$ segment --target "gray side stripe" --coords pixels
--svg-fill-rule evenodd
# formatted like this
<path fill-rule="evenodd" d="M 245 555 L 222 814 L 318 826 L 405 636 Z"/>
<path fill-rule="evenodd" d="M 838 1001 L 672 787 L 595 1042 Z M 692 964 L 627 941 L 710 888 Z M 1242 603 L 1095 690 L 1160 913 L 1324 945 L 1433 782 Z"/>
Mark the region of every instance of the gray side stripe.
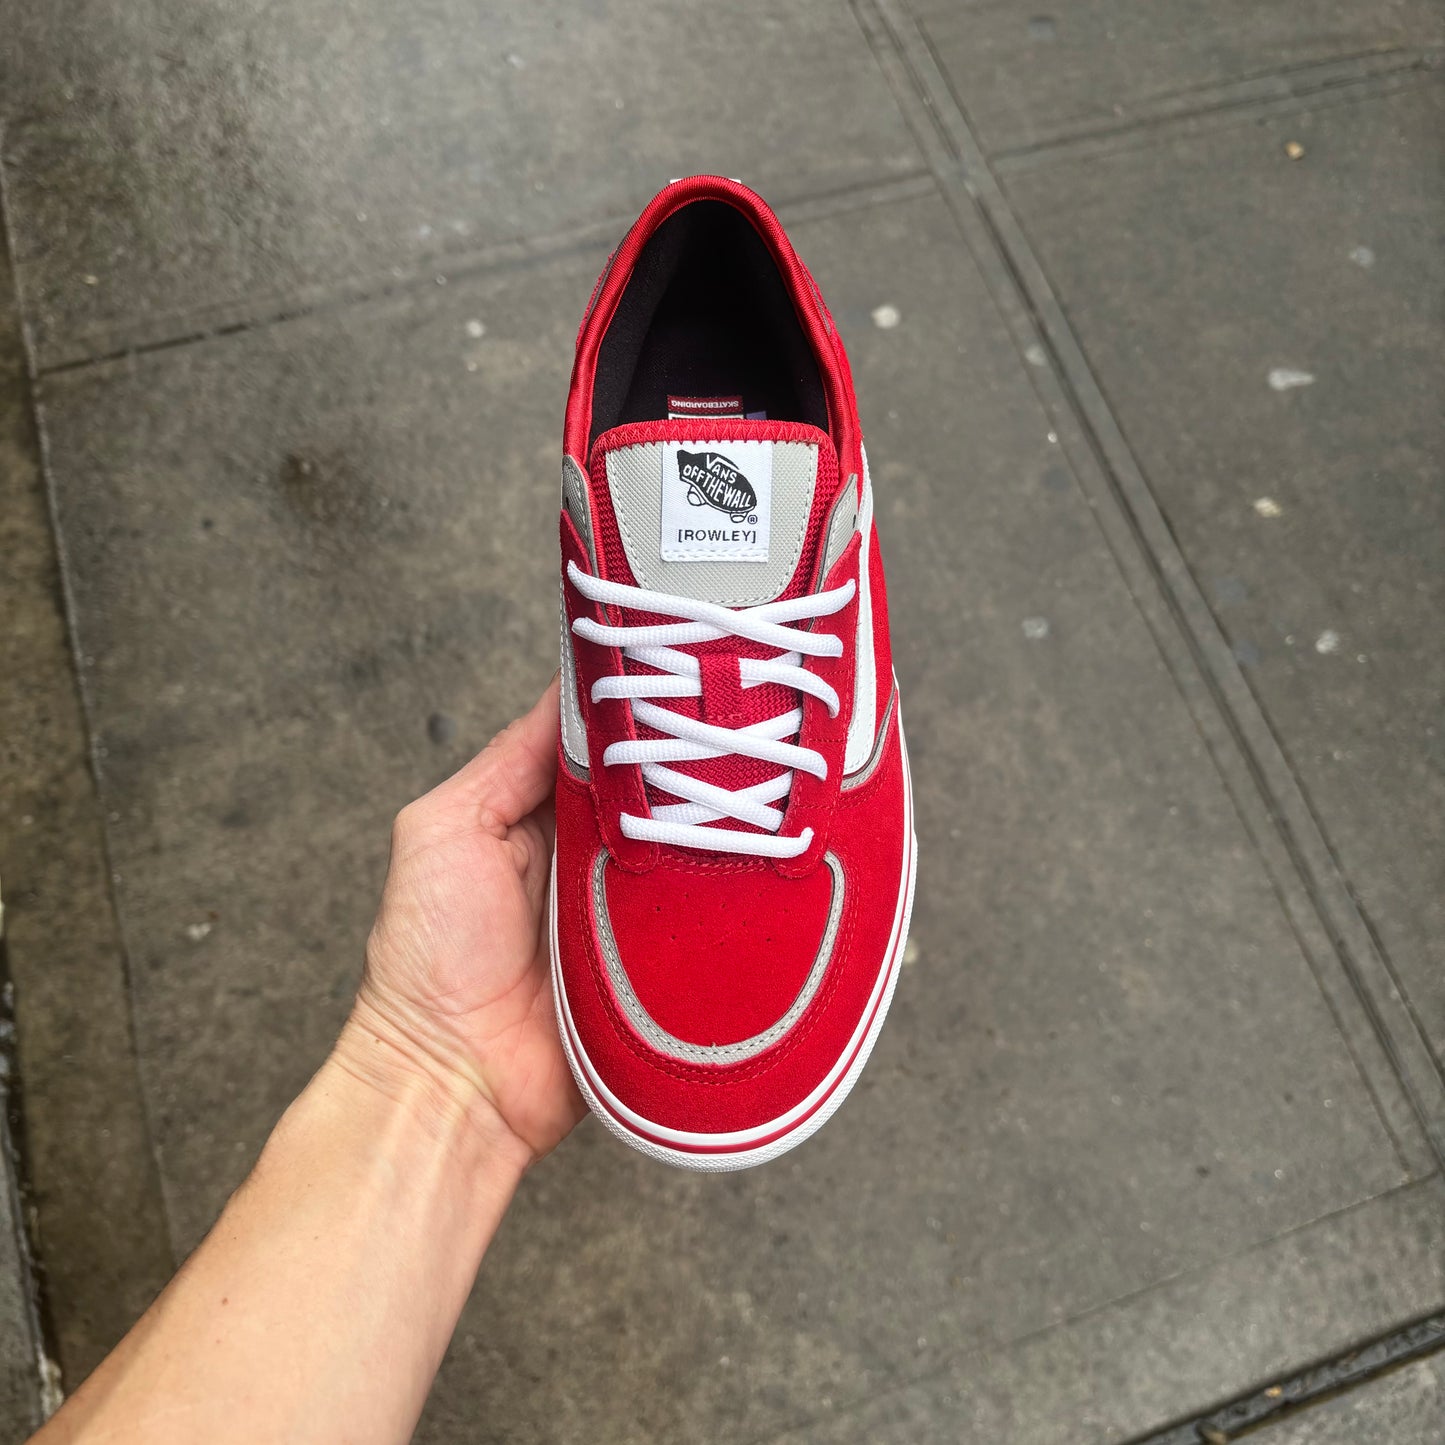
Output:
<path fill-rule="evenodd" d="M 846 776 L 841 780 L 840 787 L 844 790 L 854 788 L 868 780 L 876 769 L 887 738 L 890 724 L 897 700 L 897 686 L 895 678 L 881 722 L 876 735 L 872 752 L 862 768 L 856 773 Z"/>
<path fill-rule="evenodd" d="M 561 734 L 564 754 L 570 768 L 576 776 L 586 778 L 590 775 L 587 734 L 579 703 L 573 639 L 568 629 L 564 585 L 562 589 L 560 641 L 561 655 Z M 576 527 L 586 547 L 591 569 L 595 574 L 597 566 L 590 498 L 586 476 L 579 463 L 570 456 L 564 456 L 562 470 L 561 505 Z"/>
<path fill-rule="evenodd" d="M 844 898 L 844 883 L 841 865 L 832 852 L 823 855 L 832 875 L 832 890 L 828 918 L 815 960 L 802 987 L 785 1013 L 769 1028 L 745 1040 L 725 1045 L 701 1045 L 685 1042 L 663 1029 L 643 1008 L 623 968 L 607 908 L 604 883 L 605 866 L 609 856 L 605 849 L 600 850 L 594 865 L 592 883 L 593 906 L 604 964 L 612 989 L 630 1025 L 653 1049 L 683 1061 L 703 1065 L 727 1065 L 751 1058 L 778 1042 L 795 1024 L 818 991 L 832 953 L 841 918 Z"/>
<path fill-rule="evenodd" d="M 567 512 L 577 529 L 587 551 L 592 570 L 596 570 L 596 551 L 588 483 L 585 472 L 581 465 L 569 455 L 563 458 L 561 498 L 563 510 Z"/>
<path fill-rule="evenodd" d="M 826 542 L 821 563 L 818 570 L 817 581 L 819 588 L 850 542 L 857 529 L 858 505 L 858 474 L 852 474 L 833 506 L 826 532 Z"/>
<path fill-rule="evenodd" d="M 576 777 L 586 778 L 590 776 L 587 732 L 580 708 L 573 639 L 568 629 L 564 583 L 559 588 L 560 610 L 560 658 L 561 662 L 560 701 L 561 733 L 564 754 L 569 767 Z"/>

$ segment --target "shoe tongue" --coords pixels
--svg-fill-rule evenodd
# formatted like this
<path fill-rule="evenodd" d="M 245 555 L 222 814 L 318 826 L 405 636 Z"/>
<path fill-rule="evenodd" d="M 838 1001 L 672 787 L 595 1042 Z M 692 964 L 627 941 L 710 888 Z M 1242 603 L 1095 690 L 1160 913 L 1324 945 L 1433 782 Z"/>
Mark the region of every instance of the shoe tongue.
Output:
<path fill-rule="evenodd" d="M 828 436 L 814 427 L 709 413 L 679 415 L 675 407 L 669 420 L 628 424 L 603 433 L 593 446 L 591 469 L 596 491 L 609 500 L 622 550 L 636 586 L 730 606 L 754 606 L 801 588 L 812 573 L 824 517 L 837 489 L 837 460 Z M 610 557 L 605 570 L 618 581 L 616 564 Z M 734 398 L 688 399 L 721 404 Z"/>

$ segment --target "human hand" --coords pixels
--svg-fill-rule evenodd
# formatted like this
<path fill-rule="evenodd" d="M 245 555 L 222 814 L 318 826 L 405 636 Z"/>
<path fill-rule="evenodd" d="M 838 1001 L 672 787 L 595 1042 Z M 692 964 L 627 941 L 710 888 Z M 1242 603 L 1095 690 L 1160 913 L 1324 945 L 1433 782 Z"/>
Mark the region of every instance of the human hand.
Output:
<path fill-rule="evenodd" d="M 537 703 L 451 778 L 402 810 L 393 829 L 391 860 L 380 909 L 367 946 L 366 970 L 351 1019 L 336 1049 L 340 1063 L 391 1093 L 421 1084 L 434 1103 L 446 1108 L 483 1109 L 535 1159 L 552 1149 L 585 1112 L 558 1037 L 551 989 L 546 905 L 553 843 L 558 687 L 556 678 Z"/>
<path fill-rule="evenodd" d="M 143 1445 L 249 1445 L 256 1440 L 408 1441 L 484 1255 L 527 1165 L 556 1144 L 584 1112 L 554 1023 L 545 917 L 552 847 L 558 692 L 555 679 L 536 706 L 450 779 L 401 812 L 394 831 L 391 863 L 356 1004 L 330 1058 L 284 1114 L 221 1219 L 146 1315 L 46 1426 L 37 1440 Z"/>

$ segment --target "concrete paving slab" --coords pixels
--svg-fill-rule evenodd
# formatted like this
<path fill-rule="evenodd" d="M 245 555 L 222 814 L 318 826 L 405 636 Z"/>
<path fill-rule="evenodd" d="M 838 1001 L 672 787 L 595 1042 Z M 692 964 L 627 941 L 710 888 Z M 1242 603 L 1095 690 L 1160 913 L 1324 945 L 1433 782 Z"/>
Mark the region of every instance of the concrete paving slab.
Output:
<path fill-rule="evenodd" d="M 1257 1390 L 1290 1373 L 1310 1349 L 1316 1359 L 1338 1357 L 1425 1304 L 1445 1283 L 1440 1251 L 1445 1237 L 1445 1189 L 1438 1176 L 1323 1220 L 1016 1342 L 972 1353 L 896 1390 L 855 1397 L 847 1406 L 777 1437 L 776 1445 L 933 1445 L 1001 1441 L 1014 1445 L 1166 1445 L 1202 1445 L 1199 1414 L 1213 1427 L 1220 1379 L 1229 1374 Z M 1401 1246 L 1380 1277 L 1367 1242 L 1381 1229 Z M 1183 1412 L 1193 1423 L 1159 1432 L 1159 1424 Z M 1394 1441 L 1389 1434 L 1361 1434 L 1356 1444 Z M 1230 1440 L 1246 1438 L 1225 1428 Z"/>
<path fill-rule="evenodd" d="M 0 753 L 0 886 L 4 893 L 8 965 L 17 1030 L 13 1053 L 24 1084 L 29 1196 L 44 1227 L 37 1230 L 60 1365 L 68 1382 L 83 1379 L 162 1287 L 174 1266 L 135 1060 L 122 944 L 111 897 L 100 810 L 66 626 L 61 586 L 8 262 L 0 256 Z"/>
<path fill-rule="evenodd" d="M 769 1170 L 712 1180 L 659 1170 L 587 1126 L 529 1179 L 482 1274 L 418 1437 L 423 1440 L 755 1439 L 1116 1303 L 1126 1317 L 1164 1281 L 1400 1193 L 1406 1175 L 1235 812 L 1055 442 L 1001 322 L 941 200 L 927 197 L 807 221 L 795 228 L 854 353 L 887 548 L 923 857 L 913 954 L 876 1058 L 847 1109 L 815 1141 Z M 45 419 L 134 983 L 143 1071 L 177 1245 L 197 1240 L 288 1099 L 322 1055 L 347 1002 L 382 871 L 389 816 L 530 700 L 554 666 L 556 434 L 577 313 L 601 255 L 495 270 L 330 313 L 47 378 Z M 1435 1306 L 1440 1238 L 1386 1210 L 1352 1248 L 1359 1318 Z M 1197 1361 L 1197 1389 L 1210 1400 L 1247 1387 L 1256 1363 L 1228 1332 L 1239 1295 L 1204 1293 L 1197 1307 L 1222 1346 Z M 1295 1336 L 1307 1358 L 1328 1332 L 1323 1297 Z M 1389 1266 L 1413 1253 L 1416 1302 Z M 452 743 L 430 742 L 436 712 L 458 723 Z M 869 317 L 887 303 L 901 320 L 883 331 Z"/>
<path fill-rule="evenodd" d="M 11 220 L 23 294 L 42 366 L 157 340 L 282 309 L 313 288 L 364 275 L 390 282 L 392 268 L 442 270 L 477 248 L 631 214 L 669 177 L 703 169 L 742 176 L 779 197 L 839 190 L 918 169 L 914 146 L 847 6 L 761 0 L 657 5 L 456 0 L 407 7 L 371 0 L 344 8 L 320 0 L 279 8 L 260 0 L 205 8 L 175 0 L 86 0 L 73 6 L 20 6 L 0 68 Z"/>
<path fill-rule="evenodd" d="M 1265 1428 L 1250 1437 L 1261 1445 L 1358 1445 L 1362 1442 L 1388 1442 L 1392 1445 L 1438 1445 L 1445 1416 L 1445 1358 L 1438 1354 L 1404 1366 L 1351 1391 L 1311 1407 Z"/>
<path fill-rule="evenodd" d="M 1445 184 L 1435 163 L 1445 112 L 1445 89 L 1437 84 L 1290 119 L 1159 143 L 1076 167 L 1045 167 L 1009 178 L 1008 188 L 1185 555 L 1266 712 L 1438 1062 L 1445 1047 L 1445 772 L 1440 708 L 1445 670 L 1437 629 L 1445 592 L 1445 515 L 1438 475 L 1445 448 L 1445 360 L 1440 347 L 1445 271 L 1437 242 L 1445 221 Z M 1303 147 L 1301 160 L 1288 159 L 1287 142 Z"/>
<path fill-rule="evenodd" d="M 1306 956 L 1404 1157 L 1419 1171 L 1431 1171 L 1445 1154 L 1445 1082 L 1287 758 L 1189 566 L 1069 323 L 1062 305 L 928 43 L 899 0 L 855 0 L 855 5 L 897 98 L 928 156 L 929 169 L 991 291 L 1098 524 L 1248 831 Z M 1099 138 L 1031 154 L 1076 165 L 1105 142 Z M 1421 82 L 1419 73 L 1376 77 L 1374 94 Z M 1259 120 L 1265 108 L 1217 114 L 1207 125 Z M 1137 127 L 1111 144 L 1148 144 L 1154 130 Z M 1174 134 L 1207 126 L 1203 117 L 1181 116 Z"/>
<path fill-rule="evenodd" d="M 1123 0 L 1096 0 L 1065 6 L 1020 7 L 1005 0 L 979 0 L 962 6 L 950 0 L 911 0 L 910 8 L 925 27 L 988 151 L 1014 150 L 1149 118 L 1161 108 L 1210 108 L 1226 98 L 1208 92 L 1234 82 L 1270 76 L 1273 83 L 1259 93 L 1286 94 L 1300 68 L 1355 59 L 1370 67 L 1392 52 L 1420 53 L 1445 44 L 1445 14 L 1429 0 L 1228 0 L 1203 6 L 1184 0 L 1139 5 Z M 1337 86 L 1344 77 L 1337 68 L 1321 80 Z"/>
<path fill-rule="evenodd" d="M 41 1406 L 42 1353 L 29 1264 L 20 1211 L 20 1201 L 12 1164 L 12 1149 L 6 1117 L 0 1113 L 0 1445 L 17 1445 L 42 1423 Z M 0 1075 L 0 1111 L 10 1103 L 6 1079 Z M 0 1062 L 8 1063 L 9 1054 L 0 1054 Z"/>

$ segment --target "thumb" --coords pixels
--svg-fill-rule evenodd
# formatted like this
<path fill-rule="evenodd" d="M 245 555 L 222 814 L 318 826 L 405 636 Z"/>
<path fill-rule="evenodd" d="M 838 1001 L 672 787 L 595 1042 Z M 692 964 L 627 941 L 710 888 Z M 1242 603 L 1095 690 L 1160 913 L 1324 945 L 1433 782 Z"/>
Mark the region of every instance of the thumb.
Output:
<path fill-rule="evenodd" d="M 559 698 L 559 680 L 556 674 L 536 704 L 524 715 L 507 726 L 453 776 L 437 786 L 427 798 L 440 807 L 479 813 L 485 827 L 499 836 L 550 798 L 555 785 Z"/>

